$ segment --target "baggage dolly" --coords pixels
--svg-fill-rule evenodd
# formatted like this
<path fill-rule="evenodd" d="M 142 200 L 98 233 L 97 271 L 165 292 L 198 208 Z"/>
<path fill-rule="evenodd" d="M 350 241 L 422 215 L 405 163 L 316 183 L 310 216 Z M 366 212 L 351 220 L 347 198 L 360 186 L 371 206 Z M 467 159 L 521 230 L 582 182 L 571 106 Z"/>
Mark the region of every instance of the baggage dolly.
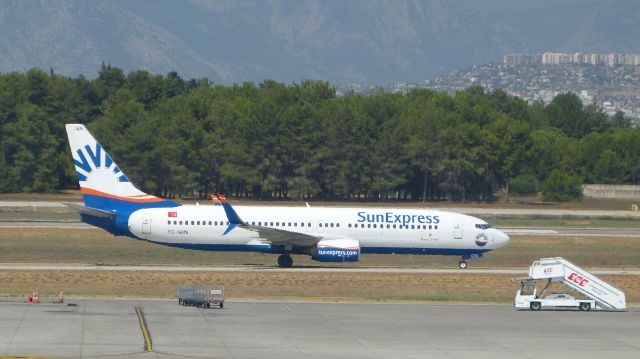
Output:
<path fill-rule="evenodd" d="M 219 285 L 208 287 L 190 284 L 178 288 L 177 291 L 178 304 L 185 306 L 192 306 L 202 308 L 211 308 L 211 306 L 217 306 L 222 309 L 224 305 L 224 286 Z"/>

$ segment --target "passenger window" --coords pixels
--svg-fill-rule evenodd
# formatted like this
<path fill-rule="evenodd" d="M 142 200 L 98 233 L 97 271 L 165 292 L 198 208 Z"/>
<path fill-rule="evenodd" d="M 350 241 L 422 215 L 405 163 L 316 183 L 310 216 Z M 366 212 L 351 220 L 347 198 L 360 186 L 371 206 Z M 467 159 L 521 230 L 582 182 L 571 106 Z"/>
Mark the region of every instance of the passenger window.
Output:
<path fill-rule="evenodd" d="M 191 221 L 191 225 L 194 225 L 194 221 Z"/>
<path fill-rule="evenodd" d="M 429 225 L 428 229 L 429 228 L 430 231 L 432 229 L 432 225 Z"/>
<path fill-rule="evenodd" d="M 333 227 L 334 227 L 334 224 L 332 222 L 330 226 Z"/>
<path fill-rule="evenodd" d="M 175 226 L 177 223 L 177 221 L 174 220 L 173 223 Z"/>
<path fill-rule="evenodd" d="M 171 225 L 171 221 L 169 219 L 168 224 L 169 225 Z"/>
<path fill-rule="evenodd" d="M 415 225 L 411 225 L 411 229 L 415 229 Z"/>
<path fill-rule="evenodd" d="M 212 225 L 212 221 L 208 221 L 208 225 L 211 226 Z"/>
<path fill-rule="evenodd" d="M 394 230 L 396 227 L 396 225 L 394 223 L 393 226 Z"/>
<path fill-rule="evenodd" d="M 436 224 L 434 228 L 437 229 L 438 229 L 438 226 Z"/>
<path fill-rule="evenodd" d="M 337 222 L 336 227 L 340 227 L 340 224 L 338 223 Z"/>
<path fill-rule="evenodd" d="M 371 228 L 371 224 L 367 224 L 367 228 Z"/>
<path fill-rule="evenodd" d="M 197 225 L 200 225 L 200 221 L 197 221 Z"/>

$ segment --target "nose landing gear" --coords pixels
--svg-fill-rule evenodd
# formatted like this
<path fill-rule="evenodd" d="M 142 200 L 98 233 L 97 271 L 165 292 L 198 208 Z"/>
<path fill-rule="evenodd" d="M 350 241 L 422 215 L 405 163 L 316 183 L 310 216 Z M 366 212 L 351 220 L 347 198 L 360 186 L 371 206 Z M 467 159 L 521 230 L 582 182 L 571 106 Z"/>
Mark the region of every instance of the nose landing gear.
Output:
<path fill-rule="evenodd" d="M 473 259 L 478 259 L 483 257 L 483 254 L 481 253 L 473 253 L 471 254 L 464 254 L 460 260 L 459 261 L 458 265 L 460 269 L 466 269 L 468 265 L 466 261 L 466 260 Z"/>

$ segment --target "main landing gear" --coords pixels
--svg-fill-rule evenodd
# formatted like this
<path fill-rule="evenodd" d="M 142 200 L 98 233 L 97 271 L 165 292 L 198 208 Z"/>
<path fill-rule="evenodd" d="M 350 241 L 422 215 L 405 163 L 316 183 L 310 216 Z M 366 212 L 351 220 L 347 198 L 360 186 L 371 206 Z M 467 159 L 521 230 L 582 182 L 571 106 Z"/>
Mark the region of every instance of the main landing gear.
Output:
<path fill-rule="evenodd" d="M 279 256 L 277 260 L 278 266 L 282 268 L 289 268 L 292 266 L 293 262 L 293 260 L 290 255 L 286 254 L 283 254 Z"/>
<path fill-rule="evenodd" d="M 465 269 L 467 268 L 467 264 L 465 260 L 461 259 L 458 264 L 460 269 Z"/>

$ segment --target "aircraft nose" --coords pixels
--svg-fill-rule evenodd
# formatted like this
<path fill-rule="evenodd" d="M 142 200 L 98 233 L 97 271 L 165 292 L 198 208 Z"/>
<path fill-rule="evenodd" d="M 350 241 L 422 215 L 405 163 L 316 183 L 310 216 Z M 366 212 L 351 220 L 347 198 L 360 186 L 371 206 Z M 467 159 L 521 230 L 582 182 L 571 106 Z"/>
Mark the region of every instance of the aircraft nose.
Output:
<path fill-rule="evenodd" d="M 510 240 L 510 237 L 505 233 L 501 231 L 497 230 L 496 229 L 495 238 L 495 248 L 503 247 L 504 246 L 508 244 Z"/>

